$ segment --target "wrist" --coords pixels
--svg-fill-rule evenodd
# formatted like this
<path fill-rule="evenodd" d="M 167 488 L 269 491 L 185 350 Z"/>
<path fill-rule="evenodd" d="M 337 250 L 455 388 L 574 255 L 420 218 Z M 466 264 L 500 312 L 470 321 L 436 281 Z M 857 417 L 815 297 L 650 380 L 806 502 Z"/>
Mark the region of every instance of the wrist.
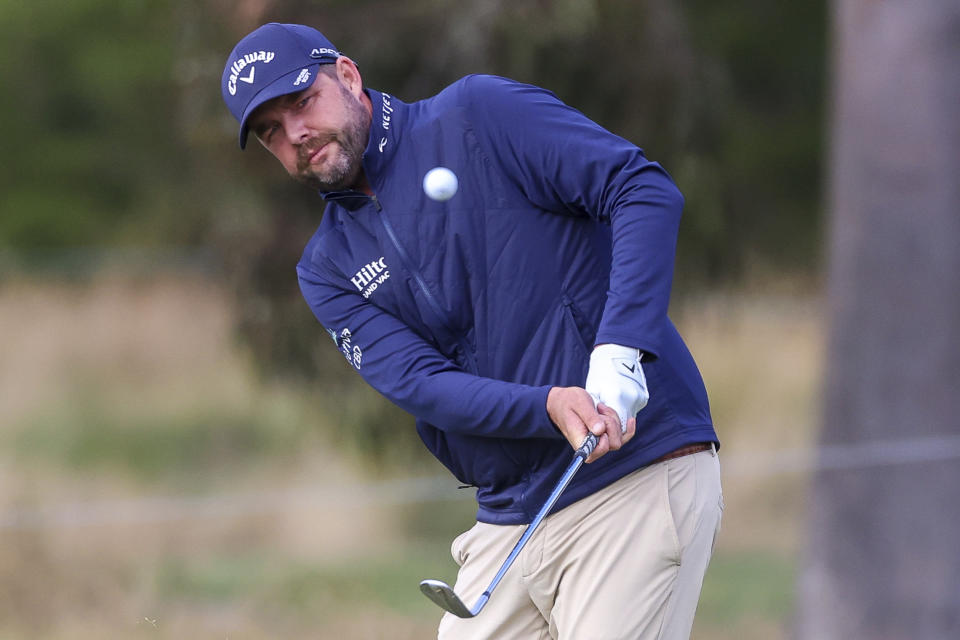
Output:
<path fill-rule="evenodd" d="M 644 353 L 637 348 L 611 343 L 601 343 L 594 346 L 591 357 L 626 358 L 635 358 L 639 361 Z"/>

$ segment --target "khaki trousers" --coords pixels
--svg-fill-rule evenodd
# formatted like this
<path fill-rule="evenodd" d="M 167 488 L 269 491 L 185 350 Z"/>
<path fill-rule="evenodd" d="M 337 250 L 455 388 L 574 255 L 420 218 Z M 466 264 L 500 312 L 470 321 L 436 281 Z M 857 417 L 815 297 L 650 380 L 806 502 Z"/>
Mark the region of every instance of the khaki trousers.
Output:
<path fill-rule="evenodd" d="M 546 518 L 500 583 L 480 615 L 466 620 L 445 613 L 437 633 L 440 640 L 672 640 L 689 638 L 705 572 L 719 531 L 723 505 L 717 452 L 710 450 L 658 463 L 639 470 L 596 493 Z M 451 551 L 460 568 L 455 589 L 469 607 L 480 596 L 525 529 L 524 525 L 508 526 L 479 523 L 453 540 Z"/>

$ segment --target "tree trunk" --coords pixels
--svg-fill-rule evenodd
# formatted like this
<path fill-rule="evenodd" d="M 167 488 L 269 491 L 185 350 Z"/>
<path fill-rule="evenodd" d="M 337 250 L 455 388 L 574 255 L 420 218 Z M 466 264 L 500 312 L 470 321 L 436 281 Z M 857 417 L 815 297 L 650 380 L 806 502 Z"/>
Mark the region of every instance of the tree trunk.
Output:
<path fill-rule="evenodd" d="M 835 34 L 830 207 L 832 218 L 828 296 L 831 316 L 821 445 L 836 451 L 882 451 L 873 464 L 823 465 L 814 480 L 809 548 L 800 581 L 796 628 L 801 639 L 960 639 L 960 459 L 955 455 L 960 438 L 960 0 L 834 0 Z M 933 448 L 927 456 L 908 455 L 903 442 L 884 447 L 883 442 L 911 440 L 953 447 L 953 455 Z"/>

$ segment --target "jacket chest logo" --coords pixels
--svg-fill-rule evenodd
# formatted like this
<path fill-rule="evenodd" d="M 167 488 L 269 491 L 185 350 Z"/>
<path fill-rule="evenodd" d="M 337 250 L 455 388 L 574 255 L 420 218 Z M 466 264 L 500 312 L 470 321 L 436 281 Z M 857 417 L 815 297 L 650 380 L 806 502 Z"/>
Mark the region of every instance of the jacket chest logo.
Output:
<path fill-rule="evenodd" d="M 364 298 L 369 298 L 381 284 L 390 278 L 390 272 L 385 261 L 385 256 L 370 262 L 362 267 L 351 279 L 351 281 L 361 293 Z"/>

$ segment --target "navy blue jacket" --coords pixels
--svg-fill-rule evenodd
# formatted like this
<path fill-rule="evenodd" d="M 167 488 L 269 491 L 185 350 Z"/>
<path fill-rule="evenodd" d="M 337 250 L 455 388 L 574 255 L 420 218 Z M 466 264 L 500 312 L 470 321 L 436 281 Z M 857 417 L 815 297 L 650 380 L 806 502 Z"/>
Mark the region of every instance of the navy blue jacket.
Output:
<path fill-rule="evenodd" d="M 467 76 L 430 99 L 410 104 L 367 88 L 374 114 L 363 166 L 375 196 L 352 192 L 326 193 L 327 209 L 297 268 L 302 292 L 311 309 L 361 376 L 387 398 L 416 417 L 418 433 L 428 448 L 460 481 L 477 487 L 478 520 L 501 525 L 530 522 L 573 453 L 546 413 L 546 397 L 551 386 L 584 386 L 591 347 L 604 342 L 641 348 L 651 400 L 638 416 L 637 435 L 627 445 L 582 468 L 557 504 L 560 509 L 685 444 L 716 440 L 703 383 L 694 361 L 667 315 L 682 197 L 667 173 L 634 145 L 605 130 L 543 89 L 492 76 Z M 425 172 L 436 166 L 450 167 L 459 178 L 459 191 L 447 202 L 430 201 L 421 187 Z"/>

